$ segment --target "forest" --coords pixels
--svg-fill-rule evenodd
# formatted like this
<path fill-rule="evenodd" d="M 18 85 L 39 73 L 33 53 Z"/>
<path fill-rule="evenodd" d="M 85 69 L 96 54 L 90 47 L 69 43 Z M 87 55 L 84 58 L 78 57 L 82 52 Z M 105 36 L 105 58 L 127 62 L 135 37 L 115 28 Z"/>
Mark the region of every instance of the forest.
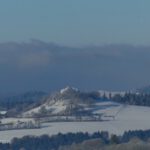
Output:
<path fill-rule="evenodd" d="M 136 144 L 140 144 L 140 147 L 144 149 L 141 150 L 148 150 L 144 148 L 146 147 L 150 148 L 149 137 L 150 139 L 150 130 L 143 131 L 141 130 L 137 130 L 135 131 L 130 131 L 126 132 L 121 136 L 113 135 L 109 136 L 108 132 L 96 132 L 92 134 L 79 132 L 77 133 L 70 133 L 64 134 L 60 133 L 52 136 L 44 135 L 38 137 L 32 136 L 24 136 L 23 138 L 17 139 L 19 138 L 15 138 L 10 142 L 12 143 L 0 143 L 0 150 L 64 150 L 73 149 L 79 147 L 81 148 L 79 149 L 85 149 L 85 147 L 89 148 L 89 150 L 90 150 L 90 147 L 89 142 L 90 144 L 96 141 L 96 145 L 93 145 L 93 150 L 98 150 L 96 149 L 103 150 L 107 150 L 107 148 L 113 147 L 119 145 L 120 145 L 120 149 L 117 150 L 124 150 L 121 145 L 127 144 L 129 148 L 129 150 L 134 146 L 136 146 Z"/>

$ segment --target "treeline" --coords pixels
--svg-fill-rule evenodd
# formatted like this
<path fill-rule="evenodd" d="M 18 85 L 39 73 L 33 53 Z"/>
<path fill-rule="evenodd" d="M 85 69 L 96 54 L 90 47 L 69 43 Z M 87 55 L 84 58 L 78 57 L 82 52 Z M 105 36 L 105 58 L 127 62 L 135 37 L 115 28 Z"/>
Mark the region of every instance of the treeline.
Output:
<path fill-rule="evenodd" d="M 109 132 L 97 132 L 92 134 L 79 132 L 80 133 L 72 133 L 62 134 L 60 133 L 51 137 L 47 135 L 43 135 L 39 137 L 31 136 L 26 136 L 22 138 L 18 139 L 19 138 L 14 138 L 11 143 L 3 144 L 1 142 L 0 146 L 0 150 L 58 150 L 60 147 L 67 146 L 74 144 L 78 144 L 83 142 L 84 141 L 96 139 L 100 139 L 101 142 L 106 146 L 126 143 L 130 141 L 131 139 L 136 138 L 141 139 L 141 140 L 146 142 L 149 141 L 150 135 L 150 130 L 142 131 L 143 130 L 138 130 L 136 131 L 130 131 L 126 132 L 121 136 L 113 135 L 110 137 L 108 133 Z"/>
<path fill-rule="evenodd" d="M 35 103 L 36 101 L 36 103 L 40 102 L 43 97 L 46 96 L 46 93 L 42 92 L 35 91 L 31 92 L 27 92 L 19 95 L 6 97 L 4 98 L 0 98 L 0 108 L 1 110 L 5 110 L 16 109 L 18 111 L 22 110 L 28 106 L 29 106 Z"/>
<path fill-rule="evenodd" d="M 73 144 L 69 146 L 64 146 L 59 148 L 59 150 L 150 150 L 150 142 L 148 141 L 145 142 L 137 138 L 134 138 L 129 141 L 130 142 L 125 143 L 115 144 L 109 144 L 107 145 L 103 143 L 100 139 L 97 139 L 85 141 L 79 144 Z"/>
<path fill-rule="evenodd" d="M 127 93 L 123 96 L 118 94 L 111 98 L 113 101 L 125 104 L 133 105 L 146 106 L 150 106 L 150 94 L 144 94 L 140 93 L 142 94 L 132 93 Z"/>
<path fill-rule="evenodd" d="M 39 137 L 31 136 L 26 136 L 20 139 L 16 138 L 14 138 L 10 144 L 0 144 L 0 150 L 22 150 L 20 149 L 27 150 L 56 150 L 61 146 L 70 145 L 74 143 L 80 143 L 86 140 L 93 139 L 101 138 L 102 139 L 106 142 L 105 143 L 108 141 L 108 137 L 109 137 L 107 132 L 97 132 L 91 135 L 87 133 L 84 133 L 80 132 L 78 133 L 72 133 L 62 134 L 60 133 L 56 135 L 50 137 L 47 135 L 43 135 Z"/>
<path fill-rule="evenodd" d="M 134 131 L 131 131 L 125 132 L 121 138 L 120 139 L 121 144 L 123 142 L 127 142 L 131 140 L 132 138 L 136 137 L 144 141 L 145 141 L 149 140 L 150 136 L 150 130 L 142 131 L 144 130 L 138 130 Z"/>

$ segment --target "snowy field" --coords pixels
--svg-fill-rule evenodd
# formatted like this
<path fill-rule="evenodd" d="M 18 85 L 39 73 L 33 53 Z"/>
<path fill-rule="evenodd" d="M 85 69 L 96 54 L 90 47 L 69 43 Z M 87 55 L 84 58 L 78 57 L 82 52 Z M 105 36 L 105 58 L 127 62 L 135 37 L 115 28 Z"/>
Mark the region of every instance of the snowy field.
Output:
<path fill-rule="evenodd" d="M 115 103 L 111 103 L 107 102 L 108 103 L 102 103 L 98 105 L 104 106 L 99 109 L 100 110 L 95 110 L 95 113 L 104 113 L 103 117 L 106 118 L 110 116 L 116 116 L 112 119 L 111 117 L 110 121 L 96 122 L 62 122 L 46 123 L 42 124 L 43 128 L 39 129 L 35 129 L 17 130 L 0 131 L 0 141 L 3 142 L 7 142 L 11 141 L 12 138 L 17 137 L 22 137 L 26 135 L 33 135 L 37 136 L 45 134 L 47 134 L 51 135 L 56 134 L 60 132 L 62 133 L 73 132 L 81 132 L 79 131 L 92 133 L 98 131 L 107 131 L 111 134 L 113 133 L 119 135 L 123 134 L 124 131 L 140 129 L 147 130 L 145 129 L 150 129 L 150 107 L 133 106 L 125 105 L 119 105 Z M 7 122 L 7 120 L 11 121 L 14 119 L 12 118 L 3 121 Z"/>

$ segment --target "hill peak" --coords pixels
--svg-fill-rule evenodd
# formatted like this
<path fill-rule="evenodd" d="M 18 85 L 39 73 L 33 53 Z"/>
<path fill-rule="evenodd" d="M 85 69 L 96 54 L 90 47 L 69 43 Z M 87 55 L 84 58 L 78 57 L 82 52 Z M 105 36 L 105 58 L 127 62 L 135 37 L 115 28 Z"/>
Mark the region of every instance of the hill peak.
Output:
<path fill-rule="evenodd" d="M 62 94 L 70 92 L 76 92 L 80 91 L 76 88 L 70 86 L 66 86 L 66 87 L 60 90 L 61 95 Z"/>

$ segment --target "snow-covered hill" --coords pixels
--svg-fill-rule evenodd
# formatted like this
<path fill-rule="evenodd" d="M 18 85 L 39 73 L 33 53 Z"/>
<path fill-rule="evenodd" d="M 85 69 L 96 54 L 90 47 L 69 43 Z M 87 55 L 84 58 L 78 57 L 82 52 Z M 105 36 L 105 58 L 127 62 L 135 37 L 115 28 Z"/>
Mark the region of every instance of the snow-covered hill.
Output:
<path fill-rule="evenodd" d="M 120 135 L 125 131 L 132 130 L 146 129 L 150 129 L 150 119 L 149 115 L 150 113 L 150 107 L 136 106 L 127 105 L 121 104 L 111 101 L 107 99 L 103 99 L 99 98 L 99 92 L 89 93 L 84 93 L 75 88 L 69 87 L 65 87 L 67 88 L 61 90 L 53 95 L 48 96 L 45 100 L 40 106 L 33 108 L 23 113 L 23 117 L 27 117 L 29 116 L 32 118 L 9 118 L 1 119 L 1 123 L 5 123 L 5 124 L 13 122 L 27 122 L 33 119 L 32 117 L 35 115 L 43 115 L 42 117 L 48 116 L 49 122 L 45 122 L 45 120 L 41 122 L 42 128 L 38 129 L 11 130 L 7 131 L 0 131 L 0 141 L 10 141 L 14 137 L 21 137 L 27 135 L 35 135 L 50 134 L 50 135 L 59 133 L 60 132 L 64 133 L 71 132 L 79 132 L 79 131 L 92 133 L 98 131 L 108 131 L 112 133 Z M 69 118 L 73 121 L 67 121 L 61 120 L 60 116 Z M 79 115 L 81 117 L 80 120 L 75 117 Z M 58 120 L 55 123 L 55 119 L 59 119 L 59 123 Z M 92 115 L 92 120 L 90 119 Z"/>
<path fill-rule="evenodd" d="M 67 119 L 69 116 L 80 117 L 91 117 L 86 120 L 92 119 L 91 120 L 97 119 L 96 118 L 100 120 L 111 120 L 116 118 L 116 115 L 126 107 L 126 105 L 121 104 L 111 101 L 111 98 L 115 96 L 116 95 L 124 96 L 126 92 L 116 92 L 102 91 L 102 90 L 95 92 L 82 92 L 75 88 L 67 86 L 67 87 L 55 93 L 48 96 L 40 106 L 32 108 L 22 114 L 23 117 L 35 117 L 58 116 L 64 116 L 62 117 L 67 116 Z M 129 92 L 132 93 L 132 91 Z"/>
<path fill-rule="evenodd" d="M 40 135 L 47 134 L 51 135 L 56 134 L 60 132 L 64 133 L 71 132 L 87 132 L 92 133 L 98 131 L 107 131 L 111 134 L 115 134 L 119 135 L 123 134 L 123 132 L 131 130 L 141 130 L 139 129 L 145 130 L 150 129 L 150 116 L 149 118 L 150 111 L 150 107 L 137 106 L 123 105 L 107 101 L 109 102 L 100 102 L 98 103 L 99 109 L 95 109 L 94 113 L 103 113 L 104 120 L 102 121 L 86 121 L 60 122 L 52 122 L 42 123 L 42 128 L 38 129 L 30 129 L 18 130 L 0 131 L 0 141 L 4 142 L 9 141 L 14 137 L 21 137 L 27 135 L 34 135 L 38 136 Z M 16 121 L 20 118 L 15 119 L 11 118 L 8 118 L 1 121 L 6 123 L 12 121 Z"/>
<path fill-rule="evenodd" d="M 22 114 L 25 116 L 30 116 L 37 115 L 41 116 L 46 115 L 76 115 L 77 113 L 84 114 L 89 112 L 89 110 L 92 110 L 96 108 L 96 103 L 99 98 L 99 93 L 85 93 L 81 92 L 77 89 L 72 87 L 67 87 L 63 89 L 62 89 L 58 92 L 52 95 L 48 96 L 44 103 L 37 107 L 31 109 L 24 113 Z"/>
<path fill-rule="evenodd" d="M 64 133 L 71 132 L 87 132 L 92 133 L 98 131 L 107 131 L 111 133 L 121 135 L 124 131 L 133 130 L 138 130 L 142 129 L 143 130 L 150 129 L 150 116 L 149 118 L 150 111 L 150 107 L 128 105 L 117 103 L 107 99 L 100 98 L 99 92 L 95 92 L 87 93 L 81 92 L 75 88 L 67 87 L 61 90 L 53 95 L 48 96 L 43 103 L 39 106 L 31 109 L 23 113 L 22 118 L 9 118 L 1 119 L 1 123 L 19 122 L 17 121 L 23 122 L 32 120 L 34 115 L 39 115 L 43 114 L 43 119 L 45 115 L 49 122 L 42 121 L 41 124 L 42 128 L 38 129 L 11 130 L 9 131 L 0 131 L 0 141 L 10 141 L 14 137 L 21 137 L 27 135 L 38 135 L 47 134 L 51 135 L 56 134 L 60 132 Z M 65 118 L 67 115 L 67 119 L 70 117 L 73 121 L 61 120 L 61 116 Z M 79 119 L 75 118 L 79 115 L 81 118 Z M 101 119 L 96 120 L 97 115 Z M 32 118 L 24 118 L 29 116 Z M 95 119 L 88 118 L 88 116 L 93 118 Z M 55 118 L 57 121 L 55 122 Z"/>

